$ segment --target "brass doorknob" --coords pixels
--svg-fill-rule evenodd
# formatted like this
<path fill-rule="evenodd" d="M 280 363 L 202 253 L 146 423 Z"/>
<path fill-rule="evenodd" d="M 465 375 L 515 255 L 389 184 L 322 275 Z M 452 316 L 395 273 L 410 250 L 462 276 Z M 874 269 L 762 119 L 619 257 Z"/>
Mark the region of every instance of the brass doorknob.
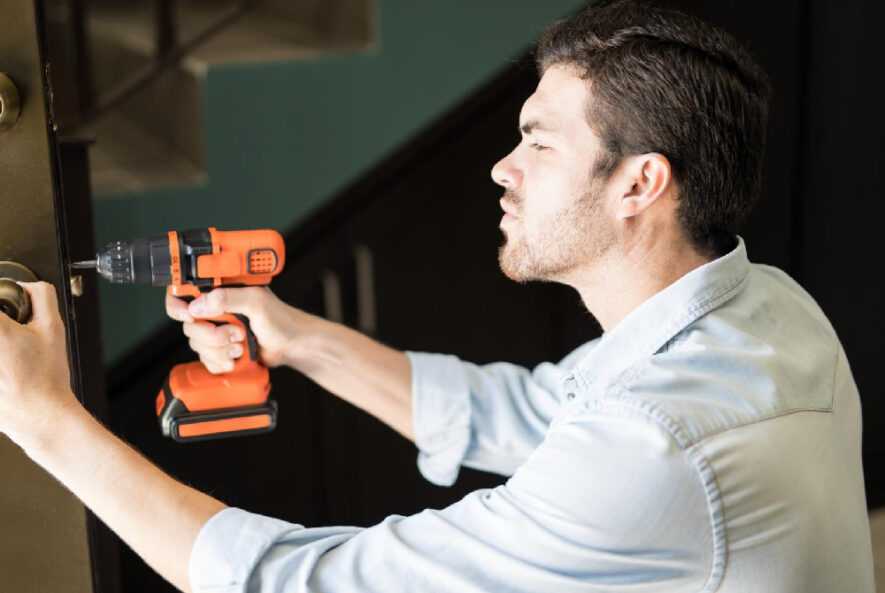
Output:
<path fill-rule="evenodd" d="M 26 267 L 13 262 L 5 261 L 0 263 L 0 311 L 19 323 L 27 323 L 31 317 L 31 303 L 28 294 L 16 281 L 33 282 L 37 280 L 36 276 Z"/>
<path fill-rule="evenodd" d="M 21 105 L 19 92 L 14 83 L 4 74 L 0 71 L 0 134 L 13 127 L 19 118 Z"/>
<path fill-rule="evenodd" d="M 30 300 L 27 293 L 15 282 L 9 279 L 0 279 L 0 311 L 19 323 L 27 323 L 31 315 L 31 311 Z"/>

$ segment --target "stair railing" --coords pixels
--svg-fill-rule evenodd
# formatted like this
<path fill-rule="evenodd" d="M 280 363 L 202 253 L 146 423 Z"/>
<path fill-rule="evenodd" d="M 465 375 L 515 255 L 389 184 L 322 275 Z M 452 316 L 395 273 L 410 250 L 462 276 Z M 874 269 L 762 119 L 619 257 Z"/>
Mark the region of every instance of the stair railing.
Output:
<path fill-rule="evenodd" d="M 178 43 L 178 29 L 174 0 L 154 0 L 155 36 L 157 51 L 153 61 L 134 73 L 116 87 L 100 96 L 96 96 L 91 67 L 91 58 L 86 26 L 87 0 L 69 0 L 72 25 L 75 57 L 75 74 L 79 91 L 80 118 L 66 130 L 68 134 L 111 111 L 143 89 L 168 70 L 174 67 L 185 57 L 237 21 L 258 4 L 262 0 L 242 0 L 225 9 L 213 22 L 185 42 Z"/>

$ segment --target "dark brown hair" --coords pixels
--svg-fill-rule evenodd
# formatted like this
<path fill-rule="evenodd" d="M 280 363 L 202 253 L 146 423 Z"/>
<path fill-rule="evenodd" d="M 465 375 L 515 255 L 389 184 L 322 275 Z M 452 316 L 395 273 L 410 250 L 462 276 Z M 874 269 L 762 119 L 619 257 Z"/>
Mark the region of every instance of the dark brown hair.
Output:
<path fill-rule="evenodd" d="M 589 82 L 592 93 L 587 118 L 608 154 L 603 156 L 601 175 L 610 177 L 625 156 L 657 151 L 670 161 L 673 177 L 679 189 L 679 217 L 686 234 L 700 252 L 707 255 L 721 255 L 734 247 L 739 226 L 749 213 L 759 196 L 770 88 L 766 74 L 731 36 L 700 19 L 672 10 L 625 0 L 592 6 L 547 28 L 538 43 L 537 62 L 541 74 L 552 65 L 571 65 Z"/>

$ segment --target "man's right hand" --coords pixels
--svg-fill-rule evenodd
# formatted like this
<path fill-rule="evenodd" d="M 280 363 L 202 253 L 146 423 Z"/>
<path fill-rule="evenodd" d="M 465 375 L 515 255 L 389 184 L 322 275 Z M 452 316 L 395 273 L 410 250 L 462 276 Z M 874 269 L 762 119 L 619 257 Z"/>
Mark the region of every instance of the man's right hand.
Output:
<path fill-rule="evenodd" d="M 284 364 L 292 364 L 298 345 L 299 324 L 303 327 L 309 324 L 311 316 L 282 302 L 266 287 L 250 287 L 246 288 L 218 288 L 188 303 L 167 293 L 166 302 L 167 314 L 173 319 L 184 322 L 183 331 L 190 340 L 190 347 L 199 354 L 200 359 L 211 373 L 229 372 L 234 366 L 234 361 L 245 353 L 245 336 L 242 328 L 232 325 L 217 326 L 201 319 L 217 317 L 225 313 L 238 313 L 246 316 L 258 343 L 260 360 L 268 367 L 274 367 Z"/>
<path fill-rule="evenodd" d="M 233 368 L 234 360 L 243 354 L 245 347 L 242 330 L 232 325 L 217 326 L 201 319 L 217 317 L 224 313 L 238 313 L 246 316 L 257 339 L 261 362 L 270 367 L 287 365 L 302 373 L 330 392 L 359 407 L 386 423 L 409 439 L 414 440 L 412 421 L 411 366 L 407 356 L 341 324 L 331 322 L 285 304 L 266 287 L 219 288 L 189 303 L 167 294 L 166 306 L 169 317 L 184 322 L 184 332 L 190 339 L 190 345 L 210 372 L 217 373 L 227 372 Z"/>

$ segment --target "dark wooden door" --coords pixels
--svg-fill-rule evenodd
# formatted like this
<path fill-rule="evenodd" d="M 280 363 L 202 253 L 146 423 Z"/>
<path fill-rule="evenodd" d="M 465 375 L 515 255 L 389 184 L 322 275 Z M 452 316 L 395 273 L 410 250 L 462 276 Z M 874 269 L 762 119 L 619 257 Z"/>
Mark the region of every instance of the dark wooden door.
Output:
<path fill-rule="evenodd" d="M 30 269 L 39 279 L 54 283 L 59 295 L 59 305 L 68 328 L 69 350 L 74 388 L 83 399 L 73 306 L 67 265 L 64 207 L 61 197 L 55 136 L 50 115 L 48 83 L 39 3 L 26 0 L 0 0 L 0 175 L 0 262 L 13 261 Z M 4 436 L 0 438 L 0 591 L 87 593 L 94 590 L 90 541 L 89 515 L 80 502 L 53 478 L 28 459 L 24 453 Z"/>

